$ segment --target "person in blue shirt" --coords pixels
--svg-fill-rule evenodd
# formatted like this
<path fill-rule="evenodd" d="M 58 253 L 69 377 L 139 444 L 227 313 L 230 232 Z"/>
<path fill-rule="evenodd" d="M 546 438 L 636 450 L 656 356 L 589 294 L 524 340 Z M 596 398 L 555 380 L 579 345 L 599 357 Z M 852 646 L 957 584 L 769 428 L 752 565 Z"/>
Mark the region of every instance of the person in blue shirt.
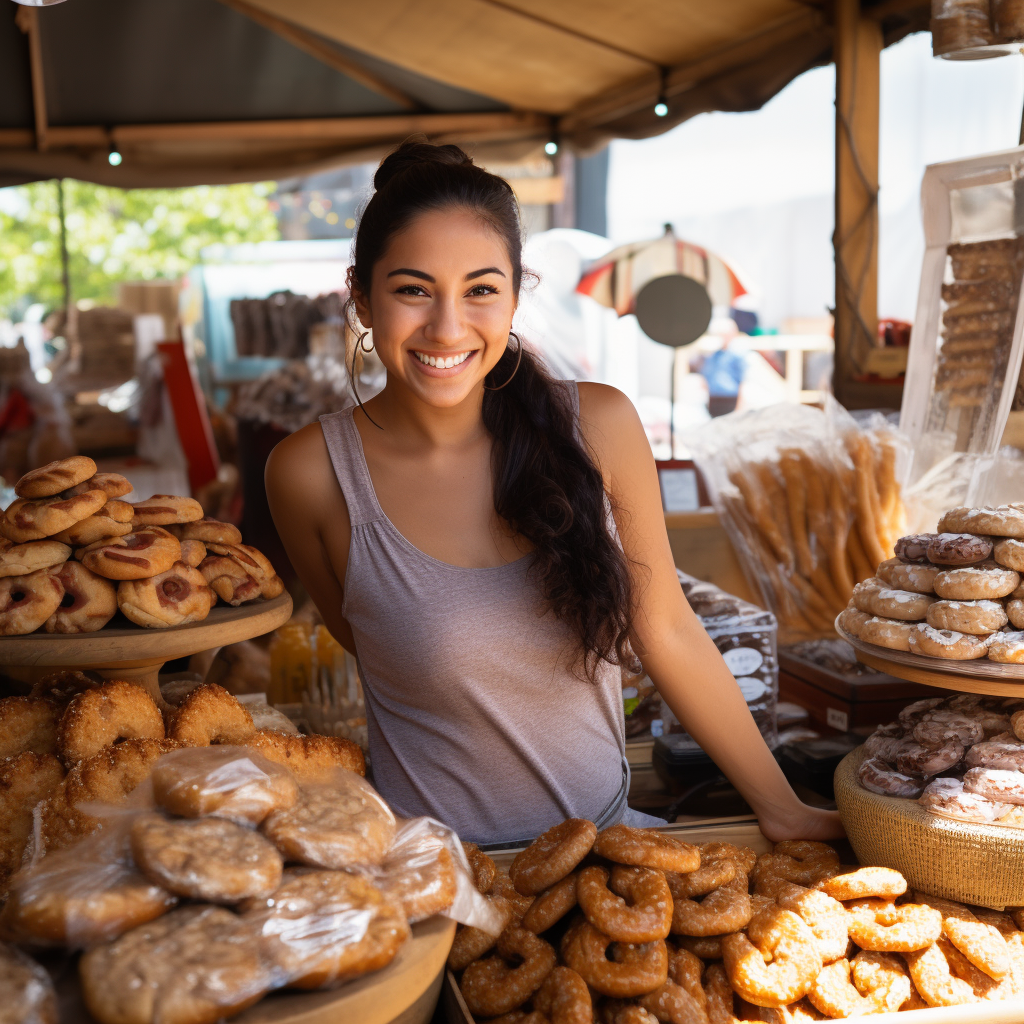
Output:
<path fill-rule="evenodd" d="M 699 371 L 705 379 L 708 388 L 709 398 L 708 406 L 710 415 L 715 417 L 731 413 L 736 409 L 740 387 L 744 379 L 746 368 L 746 359 L 744 353 L 734 351 L 730 347 L 738 332 L 735 322 L 730 319 L 726 329 L 722 336 L 722 347 L 704 357 L 699 367 Z"/>

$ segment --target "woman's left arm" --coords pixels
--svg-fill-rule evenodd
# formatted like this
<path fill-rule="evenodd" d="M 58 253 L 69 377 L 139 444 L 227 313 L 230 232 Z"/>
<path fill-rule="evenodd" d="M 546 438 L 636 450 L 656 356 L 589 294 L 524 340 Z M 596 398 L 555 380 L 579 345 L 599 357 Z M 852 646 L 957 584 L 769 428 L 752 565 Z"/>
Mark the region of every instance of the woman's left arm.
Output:
<path fill-rule="evenodd" d="M 632 403 L 618 390 L 599 384 L 580 384 L 581 429 L 603 472 L 625 554 L 634 567 L 635 594 L 634 647 L 647 673 L 678 720 L 722 770 L 758 816 L 762 832 L 771 840 L 833 838 L 844 834 L 837 813 L 804 805 L 793 791 L 763 739 L 732 674 L 686 600 L 679 584 L 668 540 L 655 464 L 647 438 Z"/>

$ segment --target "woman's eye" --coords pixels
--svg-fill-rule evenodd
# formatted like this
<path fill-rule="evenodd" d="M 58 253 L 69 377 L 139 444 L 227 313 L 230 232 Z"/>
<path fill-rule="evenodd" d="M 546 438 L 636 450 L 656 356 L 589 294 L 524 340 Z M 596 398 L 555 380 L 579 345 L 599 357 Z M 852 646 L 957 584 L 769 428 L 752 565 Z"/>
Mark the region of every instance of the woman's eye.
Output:
<path fill-rule="evenodd" d="M 404 285 L 395 290 L 397 294 L 414 295 L 426 295 L 426 293 L 422 286 L 416 285 Z"/>
<path fill-rule="evenodd" d="M 476 297 L 489 294 L 497 294 L 497 289 L 490 285 L 481 284 L 472 288 L 468 294 L 473 297 Z"/>

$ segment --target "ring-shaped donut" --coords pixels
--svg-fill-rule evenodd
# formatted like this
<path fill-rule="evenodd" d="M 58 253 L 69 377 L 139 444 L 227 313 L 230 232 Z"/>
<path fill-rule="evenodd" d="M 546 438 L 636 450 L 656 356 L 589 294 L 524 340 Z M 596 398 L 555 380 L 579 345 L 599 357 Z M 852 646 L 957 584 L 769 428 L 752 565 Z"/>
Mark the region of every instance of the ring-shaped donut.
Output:
<path fill-rule="evenodd" d="M 593 1024 L 594 1017 L 591 997 L 585 981 L 574 971 L 564 966 L 555 966 L 532 998 L 532 1004 L 535 1011 L 543 1015 L 545 1019 L 553 1024 Z"/>
<path fill-rule="evenodd" d="M 569 929 L 563 938 L 561 946 L 562 957 L 566 965 L 576 971 L 592 989 L 603 995 L 615 998 L 634 998 L 651 992 L 662 986 L 668 979 L 668 954 L 665 940 L 660 940 L 644 944 L 614 944 L 610 938 L 584 920 Z"/>
<path fill-rule="evenodd" d="M 797 840 L 777 843 L 771 854 L 765 854 L 758 858 L 754 873 L 755 879 L 762 874 L 773 874 L 788 881 L 810 887 L 838 873 L 839 857 L 835 850 L 823 843 L 813 841 Z"/>
<path fill-rule="evenodd" d="M 1004 538 L 995 542 L 993 549 L 992 558 L 997 564 L 1018 572 L 1024 572 L 1024 540 L 1009 538 Z"/>
<path fill-rule="evenodd" d="M 907 621 L 919 621 L 925 618 L 930 606 L 935 602 L 935 598 L 927 594 L 884 588 L 873 593 L 870 599 L 871 610 L 877 617 Z"/>
<path fill-rule="evenodd" d="M 700 865 L 700 852 L 696 847 L 655 830 L 641 829 L 619 824 L 605 829 L 598 833 L 593 846 L 593 853 L 620 864 L 684 873 L 696 870 Z"/>
<path fill-rule="evenodd" d="M 907 881 L 901 873 L 893 869 L 877 866 L 865 867 L 824 880 L 818 887 L 823 892 L 838 901 L 854 900 L 865 898 L 883 898 L 891 901 L 907 892 Z"/>
<path fill-rule="evenodd" d="M 894 549 L 895 557 L 905 563 L 927 563 L 927 548 L 935 534 L 918 534 L 901 537 L 895 542 Z"/>
<path fill-rule="evenodd" d="M 821 892 L 791 883 L 783 883 L 776 896 L 778 906 L 797 914 L 808 926 L 813 934 L 823 961 L 828 963 L 846 956 L 848 945 L 847 913 L 841 902 Z"/>
<path fill-rule="evenodd" d="M 910 651 L 910 636 L 917 623 L 910 621 L 905 621 L 885 618 L 871 617 L 861 627 L 858 636 L 861 640 L 889 649 L 904 651 Z"/>
<path fill-rule="evenodd" d="M 808 995 L 810 1003 L 829 1018 L 838 1018 L 896 1011 L 910 998 L 911 983 L 898 958 L 891 954 L 862 951 L 861 956 L 887 957 L 885 961 L 870 963 L 861 959 L 859 971 L 854 976 L 854 963 L 844 957 L 823 967 L 818 974 Z"/>
<path fill-rule="evenodd" d="M 877 576 L 893 588 L 901 591 L 930 594 L 934 593 L 934 582 L 936 577 L 943 569 L 937 566 L 929 564 L 908 563 L 898 558 L 893 558 L 880 563 L 877 570 Z"/>
<path fill-rule="evenodd" d="M 570 818 L 550 828 L 516 856 L 509 868 L 509 877 L 518 892 L 527 896 L 533 896 L 549 888 L 572 872 L 593 847 L 597 831 L 593 823 L 584 819 Z"/>
<path fill-rule="evenodd" d="M 847 633 L 859 638 L 863 625 L 874 617 L 868 612 L 862 611 L 851 605 L 839 612 L 837 619 L 838 626 Z"/>
<path fill-rule="evenodd" d="M 1024 538 L 1024 511 L 1020 506 L 1007 504 L 994 507 L 971 508 L 967 507 L 956 507 L 946 512 L 939 521 L 938 532 L 969 533 L 1002 537 Z"/>
<path fill-rule="evenodd" d="M 971 986 L 951 973 L 950 965 L 940 944 L 936 943 L 926 948 L 903 955 L 913 984 L 928 1006 L 948 1006 L 976 1002 L 976 996 Z"/>
<path fill-rule="evenodd" d="M 706 895 L 714 890 L 733 881 L 736 877 L 738 869 L 734 861 L 728 858 L 710 859 L 701 851 L 702 862 L 698 869 L 687 874 L 672 872 L 665 873 L 673 900 L 692 899 Z"/>
<path fill-rule="evenodd" d="M 457 972 L 462 970 L 494 948 L 498 935 L 470 926 L 459 925 L 447 958 L 447 965 L 450 970 Z M 505 928 L 512 919 L 512 907 L 504 897 L 492 894 L 484 897 L 498 916 L 501 929 Z"/>
<path fill-rule="evenodd" d="M 985 657 L 988 651 L 985 640 L 977 636 L 950 629 L 938 629 L 926 623 L 918 623 L 910 633 L 909 642 L 911 653 L 949 660 L 973 660 Z"/>
<path fill-rule="evenodd" d="M 120 581 L 127 580 L 147 579 L 169 570 L 180 559 L 181 551 L 178 539 L 159 527 L 142 527 L 134 530 L 126 535 L 91 545 L 76 552 L 76 557 L 91 570 L 104 577 Z"/>
<path fill-rule="evenodd" d="M 127 579 L 120 582 L 117 589 L 118 606 L 124 615 L 137 625 L 149 628 L 165 628 L 204 620 L 209 614 L 215 599 L 200 572 L 178 560 L 166 570 L 145 579 Z"/>
<path fill-rule="evenodd" d="M 195 747 L 216 744 L 245 745 L 254 737 L 256 732 L 249 712 L 238 700 L 217 684 L 203 684 L 188 694 L 175 713 L 168 732 L 169 737 L 187 746 Z"/>
<path fill-rule="evenodd" d="M 938 533 L 929 543 L 927 551 L 929 561 L 934 564 L 945 566 L 958 566 L 974 564 L 990 557 L 993 546 L 991 539 L 987 537 L 976 536 L 970 533 L 956 531 Z"/>
<path fill-rule="evenodd" d="M 583 868 L 578 875 L 576 897 L 588 921 L 615 942 L 644 943 L 666 938 L 672 927 L 672 898 L 663 873 L 649 869 L 616 865 L 613 869 L 597 866 Z"/>
<path fill-rule="evenodd" d="M 146 739 L 161 740 L 165 738 L 164 722 L 160 711 L 153 699 L 143 687 L 124 681 L 111 681 L 100 687 L 79 693 L 71 701 L 60 722 L 58 729 L 58 748 L 65 763 L 78 763 L 120 740 L 131 739 Z"/>
<path fill-rule="evenodd" d="M 722 935 L 737 931 L 747 926 L 753 914 L 753 905 L 745 887 L 732 882 L 714 890 L 699 901 L 692 899 L 674 899 L 671 929 L 674 934 L 693 936 L 702 936 Z M 745 882 L 745 876 L 739 876 L 738 882 Z"/>
<path fill-rule="evenodd" d="M 907 903 L 897 905 L 888 900 L 867 898 L 847 903 L 849 936 L 863 949 L 885 952 L 910 952 L 926 948 L 936 941 L 942 933 L 942 915 L 934 908 L 921 904 Z"/>
<path fill-rule="evenodd" d="M 951 630 L 966 634 L 986 636 L 1004 627 L 1008 620 L 1007 612 L 1000 602 L 988 600 L 970 601 L 955 601 L 941 600 L 933 603 L 927 610 L 927 624 L 938 630 Z"/>
<path fill-rule="evenodd" d="M 474 884 L 480 894 L 485 894 L 491 891 L 497 874 L 497 868 L 495 862 L 474 843 L 464 842 L 462 846 L 474 880 Z"/>
<path fill-rule="evenodd" d="M 42 626 L 59 607 L 64 593 L 62 584 L 52 569 L 43 569 L 21 576 L 13 576 L 0 579 L 0 635 L 8 636 L 29 634 Z"/>
<path fill-rule="evenodd" d="M 822 966 L 821 957 L 810 929 L 798 915 L 776 906 L 768 906 L 751 920 L 746 934 L 739 932 L 724 936 L 722 942 L 724 968 L 735 991 L 744 999 L 757 1006 L 774 1007 L 784 1006 L 801 998 L 809 992 Z"/>
<path fill-rule="evenodd" d="M 43 624 L 47 633 L 69 634 L 94 632 L 104 627 L 118 610 L 116 587 L 112 582 L 92 572 L 78 561 L 66 561 L 55 573 L 63 588 L 64 593 L 58 608 Z"/>
<path fill-rule="evenodd" d="M 997 600 L 1010 594 L 1021 584 L 1020 575 L 1015 571 L 990 562 L 985 562 L 977 565 L 947 569 L 937 574 L 934 583 L 935 593 L 941 598 L 949 600 Z"/>
<path fill-rule="evenodd" d="M 537 934 L 547 931 L 577 905 L 577 888 L 578 874 L 573 872 L 545 891 L 537 895 L 523 917 L 521 923 L 523 927 Z"/>
<path fill-rule="evenodd" d="M 638 1003 L 640 1007 L 650 1012 L 657 1020 L 666 1022 L 679 1021 L 686 1023 L 707 1020 L 706 999 L 702 990 L 699 1000 L 684 987 L 670 980 L 656 990 L 639 998 Z"/>
<path fill-rule="evenodd" d="M 738 873 L 749 875 L 756 863 L 758 856 L 754 850 L 748 847 L 738 847 L 730 843 L 717 841 L 698 844 L 702 865 L 724 859 L 732 861 Z"/>
<path fill-rule="evenodd" d="M 463 973 L 460 983 L 460 989 L 469 1011 L 477 1017 L 494 1017 L 511 1011 L 522 1005 L 541 985 L 557 964 L 556 951 L 546 942 L 533 933 L 515 925 L 509 925 L 500 935 L 497 942 L 497 956 L 469 964 Z M 509 966 L 512 961 L 519 961 L 518 966 Z"/>
<path fill-rule="evenodd" d="M 922 793 L 925 785 L 923 780 L 894 770 L 886 761 L 876 757 L 870 757 L 863 760 L 858 768 L 858 779 L 862 787 L 869 791 L 883 795 L 915 799 Z"/>
<path fill-rule="evenodd" d="M 999 663 L 1012 664 L 1019 664 L 1024 663 L 1024 631 L 1002 631 L 993 634 L 986 640 L 987 654 L 989 660 Z"/>

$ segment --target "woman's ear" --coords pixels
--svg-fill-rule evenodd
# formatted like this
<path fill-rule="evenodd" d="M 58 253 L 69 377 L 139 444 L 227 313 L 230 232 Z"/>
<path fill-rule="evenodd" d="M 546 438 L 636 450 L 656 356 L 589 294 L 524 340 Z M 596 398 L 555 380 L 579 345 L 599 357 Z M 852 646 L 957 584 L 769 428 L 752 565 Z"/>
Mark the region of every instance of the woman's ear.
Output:
<path fill-rule="evenodd" d="M 350 295 L 354 305 L 357 317 L 362 325 L 367 330 L 372 330 L 372 321 L 369 303 L 365 294 L 354 279 L 353 268 L 349 266 L 346 282 L 349 288 Z"/>

